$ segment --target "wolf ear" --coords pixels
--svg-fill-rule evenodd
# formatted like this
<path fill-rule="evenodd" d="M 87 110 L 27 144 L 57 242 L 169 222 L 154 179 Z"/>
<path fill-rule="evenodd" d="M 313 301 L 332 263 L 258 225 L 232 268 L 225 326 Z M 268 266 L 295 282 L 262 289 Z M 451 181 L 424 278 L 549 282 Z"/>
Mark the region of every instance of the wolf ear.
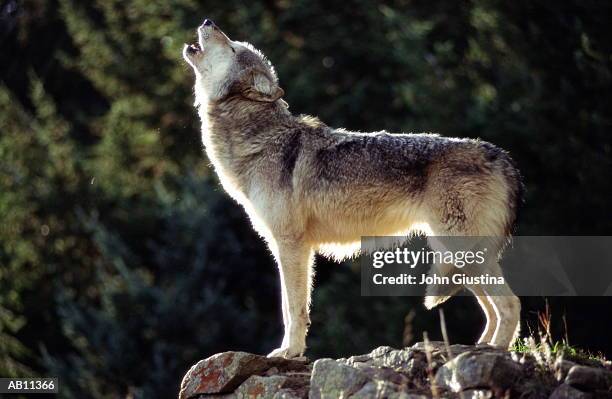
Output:
<path fill-rule="evenodd" d="M 284 96 L 284 90 L 281 88 L 274 82 L 269 79 L 267 75 L 260 71 L 253 71 L 250 78 L 250 85 L 242 93 L 243 96 L 253 101 L 268 102 L 273 102 Z"/>

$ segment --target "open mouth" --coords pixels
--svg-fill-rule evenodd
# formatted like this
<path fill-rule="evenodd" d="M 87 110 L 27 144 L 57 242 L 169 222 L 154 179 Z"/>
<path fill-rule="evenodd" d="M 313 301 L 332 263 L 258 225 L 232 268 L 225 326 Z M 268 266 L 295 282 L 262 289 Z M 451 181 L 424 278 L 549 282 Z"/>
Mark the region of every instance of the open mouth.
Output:
<path fill-rule="evenodd" d="M 187 51 L 188 53 L 193 54 L 197 53 L 201 51 L 201 47 L 200 47 L 199 43 L 188 44 Z"/>

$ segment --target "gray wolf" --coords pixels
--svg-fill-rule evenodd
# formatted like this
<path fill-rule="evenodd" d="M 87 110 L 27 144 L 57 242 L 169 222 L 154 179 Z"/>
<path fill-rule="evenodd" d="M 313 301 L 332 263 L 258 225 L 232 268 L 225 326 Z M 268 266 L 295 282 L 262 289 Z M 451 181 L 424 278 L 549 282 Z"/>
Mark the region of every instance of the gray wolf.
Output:
<path fill-rule="evenodd" d="M 195 72 L 195 102 L 202 125 L 202 139 L 207 154 L 226 192 L 243 206 L 255 229 L 266 241 L 278 265 L 280 273 L 284 337 L 279 348 L 272 351 L 269 356 L 294 357 L 302 355 L 306 347 L 305 339 L 310 324 L 309 311 L 313 273 L 313 257 L 316 251 L 338 259 L 355 254 L 362 236 L 380 236 L 422 232 L 430 237 L 465 236 L 494 237 L 497 253 L 511 236 L 521 194 L 520 175 L 507 153 L 489 143 L 477 140 L 441 137 L 433 134 L 356 133 L 330 127 L 314 117 L 291 115 L 271 63 L 250 44 L 231 40 L 211 21 L 207 20 L 197 28 L 198 42 L 184 47 L 182 55 Z M 475 295 L 486 316 L 486 326 L 478 342 L 504 347 L 510 346 L 519 329 L 520 301 L 506 284 L 493 291 L 479 285 L 465 287 Z M 440 304 L 462 287 L 452 287 L 446 290 L 429 286 L 425 302 L 427 308 Z M 496 257 L 487 271 L 490 275 L 502 276 Z M 435 266 L 437 273 L 452 273 L 451 264 Z M 444 248 L 444 240 L 431 239 L 432 246 Z"/>

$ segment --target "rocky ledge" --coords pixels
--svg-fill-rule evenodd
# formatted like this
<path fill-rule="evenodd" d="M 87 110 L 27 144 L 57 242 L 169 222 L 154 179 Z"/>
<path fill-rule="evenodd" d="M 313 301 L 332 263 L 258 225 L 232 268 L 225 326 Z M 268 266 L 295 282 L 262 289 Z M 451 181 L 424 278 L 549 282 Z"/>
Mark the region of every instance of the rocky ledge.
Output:
<path fill-rule="evenodd" d="M 217 354 L 194 365 L 183 378 L 178 399 L 253 398 L 294 399 L 303 398 L 329 399 L 346 398 L 395 398 L 399 399 L 442 398 L 612 398 L 612 367 L 609 363 L 587 360 L 575 362 L 558 358 L 553 362 L 547 362 L 531 355 L 509 352 L 487 346 L 444 345 L 440 342 L 431 342 L 426 346 L 423 342 L 403 349 L 380 347 L 368 354 L 339 359 L 319 359 L 314 362 L 273 358 L 242 352 L 228 352 Z"/>

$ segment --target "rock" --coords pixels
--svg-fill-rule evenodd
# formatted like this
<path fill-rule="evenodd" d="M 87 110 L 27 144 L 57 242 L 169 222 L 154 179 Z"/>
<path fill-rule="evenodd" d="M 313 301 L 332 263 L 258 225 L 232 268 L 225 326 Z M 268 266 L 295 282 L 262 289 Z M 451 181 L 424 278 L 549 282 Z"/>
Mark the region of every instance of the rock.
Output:
<path fill-rule="evenodd" d="M 261 398 L 290 399 L 300 399 L 307 398 L 308 386 L 308 379 L 304 379 L 299 385 L 289 377 L 280 375 L 266 377 L 258 376 L 251 376 L 242 384 L 235 391 L 232 398 L 241 399 L 257 399 Z"/>
<path fill-rule="evenodd" d="M 492 347 L 487 345 L 480 345 L 476 346 L 455 344 L 456 345 L 450 345 L 449 348 L 452 356 L 454 357 L 464 352 L 474 350 L 496 350 Z M 446 358 L 448 358 L 447 348 L 444 342 L 440 341 L 429 341 L 429 347 L 432 352 L 433 357 L 443 356 Z M 427 346 L 424 342 L 420 342 L 413 345 L 410 349 L 425 352 Z"/>
<path fill-rule="evenodd" d="M 494 390 L 495 396 L 499 394 L 503 394 L 505 390 L 509 389 L 513 384 L 522 374 L 520 365 L 511 359 L 509 355 L 502 351 L 469 351 L 461 354 L 452 360 L 444 364 L 437 372 L 435 377 L 435 381 L 437 385 L 455 392 L 459 392 L 470 389 L 480 389 L 486 387 Z"/>
<path fill-rule="evenodd" d="M 603 368 L 599 368 L 576 365 L 570 369 L 565 379 L 565 383 L 571 386 L 585 391 L 600 390 L 612 390 L 612 372 Z"/>
<path fill-rule="evenodd" d="M 418 378 L 423 377 L 426 373 L 427 362 L 424 352 L 417 351 L 410 348 L 400 349 L 396 349 L 388 347 L 380 347 L 368 354 L 355 356 L 346 359 L 345 363 L 356 368 L 387 367 L 402 373 L 410 377 Z"/>
<path fill-rule="evenodd" d="M 388 367 L 396 369 L 399 368 L 406 367 L 412 357 L 412 352 L 408 349 L 396 349 L 386 346 L 377 348 L 368 354 L 351 357 L 347 359 L 347 363 L 358 366 L 360 364 L 365 364 L 369 366 Z"/>
<path fill-rule="evenodd" d="M 313 367 L 310 385 L 309 398 L 313 399 L 358 398 L 380 397 L 399 398 L 401 393 L 410 394 L 408 390 L 410 382 L 408 377 L 388 367 L 369 366 L 361 362 L 345 359 L 334 360 L 330 359 L 320 359 L 315 362 Z"/>
<path fill-rule="evenodd" d="M 418 343 L 411 347 L 400 349 L 396 349 L 385 346 L 377 348 L 368 354 L 353 356 L 345 360 L 347 364 L 356 368 L 383 367 L 387 367 L 403 374 L 410 378 L 416 386 L 423 386 L 427 384 L 428 372 L 427 372 L 429 365 L 434 372 L 443 364 L 449 360 L 447 348 L 443 342 L 434 341 L 429 343 L 429 349 L 432 359 L 432 365 L 428 364 L 427 356 L 424 343 Z M 463 345 L 450 345 L 451 355 L 456 356 L 464 352 L 471 350 L 496 350 L 488 346 L 478 347 Z"/>
<path fill-rule="evenodd" d="M 320 359 L 311 364 L 304 360 L 272 358 L 241 352 L 229 352 L 217 354 L 199 362 L 190 369 L 183 379 L 179 399 L 325 399 L 329 398 L 360 399 L 372 398 L 403 399 L 445 398 L 454 399 L 482 399 L 516 397 L 595 399 L 612 397 L 612 370 L 607 369 L 608 365 L 594 361 L 585 364 L 558 359 L 554 365 L 544 364 L 528 353 L 513 353 L 486 345 L 452 345 L 448 347 L 441 342 L 431 342 L 427 348 L 423 342 L 401 349 L 382 346 L 366 354 L 339 359 Z"/>
<path fill-rule="evenodd" d="M 307 368 L 304 362 L 279 358 L 270 358 L 243 352 L 224 352 L 200 361 L 189 370 L 183 379 L 178 399 L 187 399 L 200 394 L 209 394 L 230 393 L 246 380 L 253 375 L 261 375 L 273 368 L 290 371 L 303 371 Z"/>
<path fill-rule="evenodd" d="M 363 387 L 367 381 L 367 375 L 358 369 L 338 362 L 332 359 L 320 359 L 315 362 L 313 367 L 309 397 L 313 399 L 323 399 L 328 398 L 347 397 L 353 394 Z"/>
<path fill-rule="evenodd" d="M 352 399 L 386 398 L 399 398 L 400 394 L 404 393 L 401 388 L 395 384 L 389 382 L 383 381 L 371 381 L 366 383 L 363 387 L 353 394 L 349 396 Z M 325 396 L 328 397 L 332 396 Z"/>
<path fill-rule="evenodd" d="M 562 384 L 554 390 L 549 399 L 588 399 L 592 398 L 592 395 L 581 391 L 567 384 Z"/>
<path fill-rule="evenodd" d="M 555 362 L 553 367 L 555 375 L 556 381 L 564 381 L 567 375 L 572 367 L 576 366 L 576 363 L 560 358 L 558 358 Z"/>

